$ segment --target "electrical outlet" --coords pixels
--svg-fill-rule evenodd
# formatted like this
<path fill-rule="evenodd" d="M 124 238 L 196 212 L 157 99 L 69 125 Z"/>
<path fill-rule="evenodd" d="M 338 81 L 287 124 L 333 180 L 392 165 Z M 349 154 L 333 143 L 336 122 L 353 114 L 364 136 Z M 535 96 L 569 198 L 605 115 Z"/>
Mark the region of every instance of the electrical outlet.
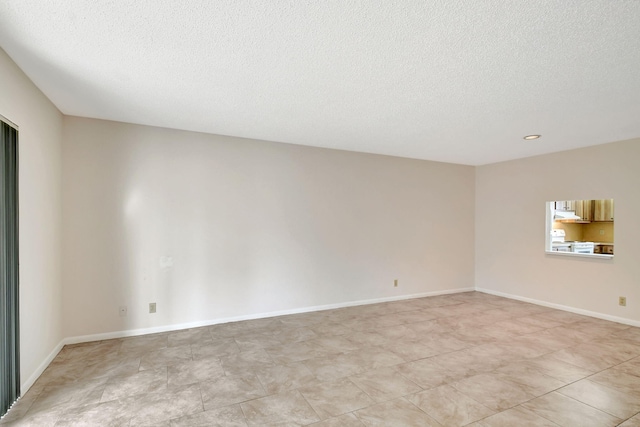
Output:
<path fill-rule="evenodd" d="M 626 306 L 626 298 L 627 297 L 621 296 L 619 298 L 619 305 L 622 306 Z"/>
<path fill-rule="evenodd" d="M 398 279 L 394 279 L 394 287 L 398 287 Z"/>
<path fill-rule="evenodd" d="M 156 303 L 149 303 L 149 313 L 156 313 Z"/>
<path fill-rule="evenodd" d="M 127 314 L 127 306 L 120 306 L 119 309 L 119 316 L 121 317 L 125 317 Z"/>

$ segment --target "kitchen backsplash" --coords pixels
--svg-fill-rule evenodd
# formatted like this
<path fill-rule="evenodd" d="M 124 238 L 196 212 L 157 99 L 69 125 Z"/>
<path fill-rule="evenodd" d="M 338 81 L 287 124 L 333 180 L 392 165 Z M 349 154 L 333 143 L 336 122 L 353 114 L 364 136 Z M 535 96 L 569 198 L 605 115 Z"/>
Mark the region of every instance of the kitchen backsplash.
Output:
<path fill-rule="evenodd" d="M 588 241 L 608 243 L 614 243 L 614 222 L 593 222 L 589 224 L 583 224 L 583 240 Z M 604 234 L 600 235 L 600 230 L 603 230 Z"/>
<path fill-rule="evenodd" d="M 567 241 L 585 241 L 607 243 L 614 243 L 614 222 L 594 222 L 585 224 L 577 223 L 563 223 L 555 221 L 553 225 L 554 229 L 564 229 L 566 234 L 565 239 Z M 600 230 L 602 230 L 604 234 L 600 234 Z"/>

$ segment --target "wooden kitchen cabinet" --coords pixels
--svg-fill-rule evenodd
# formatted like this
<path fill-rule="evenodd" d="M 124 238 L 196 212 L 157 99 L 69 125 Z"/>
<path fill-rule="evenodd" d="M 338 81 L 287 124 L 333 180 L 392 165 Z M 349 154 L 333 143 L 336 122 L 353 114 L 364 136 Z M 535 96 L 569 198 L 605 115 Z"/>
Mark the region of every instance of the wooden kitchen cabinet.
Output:
<path fill-rule="evenodd" d="M 594 201 L 590 200 L 578 200 L 574 201 L 575 211 L 576 215 L 580 217 L 584 221 L 593 221 L 594 205 Z"/>
<path fill-rule="evenodd" d="M 593 217 L 592 221 L 614 221 L 614 204 L 613 199 L 602 199 L 600 200 L 594 200 L 593 203 L 594 204 L 593 211 Z"/>
<path fill-rule="evenodd" d="M 603 244 L 604 245 L 600 245 L 601 251 L 600 253 L 604 254 L 613 255 L 614 253 L 614 247 L 613 245 L 609 245 Z"/>
<path fill-rule="evenodd" d="M 575 201 L 569 200 L 565 201 L 556 201 L 555 204 L 555 208 L 556 210 L 565 211 L 574 211 L 575 209 Z"/>
<path fill-rule="evenodd" d="M 574 211 L 576 216 L 580 217 L 580 219 L 574 222 L 614 222 L 614 203 L 613 199 L 602 199 L 600 200 L 579 200 L 557 201 L 555 203 L 555 209 L 561 211 Z"/>

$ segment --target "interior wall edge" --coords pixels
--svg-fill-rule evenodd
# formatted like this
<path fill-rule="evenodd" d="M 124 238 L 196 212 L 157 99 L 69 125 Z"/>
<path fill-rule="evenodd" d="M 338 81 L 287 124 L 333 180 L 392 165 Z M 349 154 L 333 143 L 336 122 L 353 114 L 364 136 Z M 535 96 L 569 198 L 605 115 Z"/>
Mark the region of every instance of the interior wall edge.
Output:
<path fill-rule="evenodd" d="M 37 368 L 26 380 L 22 382 L 21 387 L 21 397 L 25 395 L 30 388 L 34 385 L 37 380 L 47 368 L 66 344 L 64 337 L 54 348 L 49 354 L 41 363 Z"/>
<path fill-rule="evenodd" d="M 638 321 L 617 316 L 614 316 L 592 311 L 563 305 L 530 298 L 483 288 L 476 288 L 474 289 L 479 292 L 525 302 L 578 314 L 610 321 L 637 327 L 640 327 L 640 321 Z"/>
<path fill-rule="evenodd" d="M 18 151 L 19 155 L 18 174 L 19 196 L 19 258 L 20 386 L 23 393 L 55 356 L 65 335 L 62 326 L 63 307 L 62 294 L 62 186 L 62 139 L 63 115 L 56 107 L 0 47 L 0 113 L 19 129 Z"/>

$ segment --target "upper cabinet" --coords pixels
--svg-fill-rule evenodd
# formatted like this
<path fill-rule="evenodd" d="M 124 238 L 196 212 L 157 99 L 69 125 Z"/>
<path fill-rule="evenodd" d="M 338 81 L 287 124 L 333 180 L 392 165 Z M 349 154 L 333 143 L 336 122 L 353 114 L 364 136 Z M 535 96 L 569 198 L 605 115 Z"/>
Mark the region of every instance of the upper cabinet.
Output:
<path fill-rule="evenodd" d="M 559 201 L 553 202 L 556 212 L 556 220 L 563 222 L 581 223 L 598 222 L 614 222 L 614 203 L 613 199 L 601 199 L 599 200 L 577 200 Z M 569 214 L 561 214 L 564 212 Z"/>
<path fill-rule="evenodd" d="M 594 205 L 593 200 L 578 200 L 576 201 L 571 201 L 574 205 L 575 209 L 575 214 L 580 217 L 584 221 L 593 221 L 594 209 Z"/>
<path fill-rule="evenodd" d="M 614 203 L 613 199 L 603 199 L 592 201 L 594 205 L 593 212 L 593 217 L 592 221 L 614 221 Z"/>

